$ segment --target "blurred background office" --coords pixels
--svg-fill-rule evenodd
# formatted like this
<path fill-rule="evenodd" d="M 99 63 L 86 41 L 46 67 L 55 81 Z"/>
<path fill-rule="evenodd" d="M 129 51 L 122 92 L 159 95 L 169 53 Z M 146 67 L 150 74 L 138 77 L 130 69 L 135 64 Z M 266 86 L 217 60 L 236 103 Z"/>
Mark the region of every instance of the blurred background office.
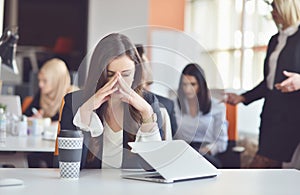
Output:
<path fill-rule="evenodd" d="M 265 0 L 132 0 L 128 1 L 114 0 L 0 0 L 0 22 L 3 21 L 2 30 L 10 26 L 18 26 L 19 39 L 16 56 L 17 64 L 20 70 L 20 74 L 16 76 L 10 73 L 2 73 L 1 77 L 3 84 L 2 94 L 19 94 L 21 98 L 35 94 L 37 89 L 36 74 L 42 63 L 53 57 L 58 57 L 66 61 L 72 76 L 72 82 L 79 86 L 83 85 L 88 67 L 86 65 L 90 52 L 98 41 L 105 35 L 113 31 L 117 31 L 127 35 L 135 43 L 140 43 L 149 48 L 149 59 L 152 63 L 153 79 L 159 81 L 156 85 L 152 85 L 150 90 L 160 95 L 168 97 L 174 96 L 178 83 L 183 65 L 192 62 L 201 62 L 206 73 L 209 88 L 218 92 L 231 91 L 239 93 L 252 88 L 263 78 L 263 61 L 265 56 L 267 43 L 271 36 L 278 31 L 271 17 L 270 7 Z M 261 108 L 263 99 L 247 107 L 240 104 L 237 108 L 238 117 L 237 119 L 238 141 L 247 147 L 242 164 L 250 161 L 250 151 L 256 150 L 256 145 Z"/>

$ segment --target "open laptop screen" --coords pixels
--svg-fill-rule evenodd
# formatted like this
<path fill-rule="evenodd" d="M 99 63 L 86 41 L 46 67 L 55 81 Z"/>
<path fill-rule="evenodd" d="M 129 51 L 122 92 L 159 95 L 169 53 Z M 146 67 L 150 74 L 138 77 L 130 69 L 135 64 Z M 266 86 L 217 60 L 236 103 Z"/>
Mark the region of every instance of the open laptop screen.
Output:
<path fill-rule="evenodd" d="M 0 95 L 0 104 L 5 105 L 6 107 L 6 112 L 8 112 L 15 115 L 15 116 L 20 117 L 22 115 L 21 104 L 20 96 L 16 95 Z"/>

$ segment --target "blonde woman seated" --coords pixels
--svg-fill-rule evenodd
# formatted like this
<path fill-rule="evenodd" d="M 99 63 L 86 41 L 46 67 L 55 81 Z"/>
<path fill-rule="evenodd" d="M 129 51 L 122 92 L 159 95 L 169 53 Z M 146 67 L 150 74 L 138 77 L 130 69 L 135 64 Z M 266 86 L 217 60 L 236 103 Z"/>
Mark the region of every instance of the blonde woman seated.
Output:
<path fill-rule="evenodd" d="M 58 58 L 54 58 L 49 60 L 44 63 L 39 71 L 38 76 L 38 82 L 39 90 L 28 107 L 23 114 L 27 116 L 39 118 L 44 118 L 49 117 L 53 121 L 58 121 L 59 115 L 59 111 L 62 100 L 64 96 L 68 93 L 79 89 L 76 87 L 71 85 L 71 81 L 70 74 L 64 61 Z M 38 112 L 34 113 L 35 108 Z"/>
<path fill-rule="evenodd" d="M 38 75 L 39 89 L 32 102 L 23 114 L 31 117 L 38 118 L 51 118 L 52 122 L 57 122 L 59 117 L 59 112 L 60 106 L 64 96 L 68 93 L 78 89 L 77 87 L 71 85 L 71 81 L 69 72 L 66 65 L 64 61 L 55 58 L 45 62 L 39 71 Z M 28 164 L 30 168 L 41 167 L 52 167 L 53 161 L 53 153 L 31 153 L 27 155 L 28 159 Z M 32 112 L 36 109 L 36 113 Z"/>

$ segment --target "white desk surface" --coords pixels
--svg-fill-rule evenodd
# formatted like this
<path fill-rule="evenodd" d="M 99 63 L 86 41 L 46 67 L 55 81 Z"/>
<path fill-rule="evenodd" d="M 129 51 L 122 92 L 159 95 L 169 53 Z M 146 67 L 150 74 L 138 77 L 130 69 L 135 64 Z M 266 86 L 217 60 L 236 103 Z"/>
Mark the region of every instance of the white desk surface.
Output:
<path fill-rule="evenodd" d="M 55 141 L 51 140 L 45 140 L 40 136 L 16 136 L 12 136 L 8 135 L 6 139 L 6 141 L 5 145 L 0 145 L 0 151 L 6 151 L 25 152 L 54 152 L 55 148 Z"/>
<path fill-rule="evenodd" d="M 300 171 L 291 169 L 264 170 L 246 169 L 235 169 L 221 170 L 221 174 L 215 178 L 202 179 L 179 182 L 171 184 L 164 184 L 141 181 L 124 179 L 120 178 L 121 170 L 106 169 L 82 170 L 80 174 L 80 180 L 59 179 L 59 169 L 36 169 L 0 168 L 0 178 L 18 178 L 24 180 L 24 185 L 18 186 L 0 187 L 0 195 L 29 194 L 49 194 L 54 195 L 62 194 L 66 195 L 89 194 L 124 194 L 131 195 L 136 194 L 140 195 L 177 194 L 185 194 L 189 195 L 196 194 L 206 195 L 204 194 L 214 195 L 218 194 L 231 195 L 237 194 L 250 195 L 300 195 Z"/>

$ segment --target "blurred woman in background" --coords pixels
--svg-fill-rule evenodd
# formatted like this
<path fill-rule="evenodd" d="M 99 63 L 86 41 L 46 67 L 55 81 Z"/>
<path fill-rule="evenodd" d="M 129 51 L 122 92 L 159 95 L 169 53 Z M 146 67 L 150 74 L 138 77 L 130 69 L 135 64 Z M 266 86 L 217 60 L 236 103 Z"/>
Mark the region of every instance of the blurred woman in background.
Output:
<path fill-rule="evenodd" d="M 64 96 L 68 93 L 78 89 L 77 87 L 71 85 L 71 81 L 70 74 L 64 61 L 58 58 L 54 58 L 49 60 L 45 62 L 39 71 L 38 76 L 38 80 L 39 90 L 33 99 L 33 100 L 24 113 L 27 116 L 39 118 L 45 118 L 49 117 L 53 121 L 58 121 L 59 115 L 59 111 L 62 100 Z"/>
<path fill-rule="evenodd" d="M 39 91 L 38 92 L 33 99 L 31 103 L 23 114 L 33 118 L 51 118 L 52 123 L 58 124 L 59 114 L 60 107 L 64 96 L 68 93 L 78 89 L 77 87 L 71 85 L 71 80 L 70 75 L 65 62 L 58 58 L 54 58 L 45 62 L 39 71 L 38 76 Z M 29 153 L 27 156 L 28 162 L 28 166 L 31 168 L 44 167 L 42 168 L 48 167 L 48 168 L 52 167 L 53 161 L 53 152 L 47 153 L 34 152 L 36 153 Z"/>
<path fill-rule="evenodd" d="M 178 91 L 178 97 L 175 103 L 175 110 L 178 129 L 174 137 L 176 139 L 180 139 L 184 140 L 192 146 L 196 150 L 202 154 L 213 164 L 217 167 L 223 167 L 220 161 L 216 156 L 217 154 L 225 151 L 227 147 L 227 143 L 228 139 L 227 132 L 226 109 L 225 104 L 214 99 L 212 99 L 206 82 L 204 72 L 198 64 L 193 63 L 187 65 L 183 70 L 181 76 Z"/>

